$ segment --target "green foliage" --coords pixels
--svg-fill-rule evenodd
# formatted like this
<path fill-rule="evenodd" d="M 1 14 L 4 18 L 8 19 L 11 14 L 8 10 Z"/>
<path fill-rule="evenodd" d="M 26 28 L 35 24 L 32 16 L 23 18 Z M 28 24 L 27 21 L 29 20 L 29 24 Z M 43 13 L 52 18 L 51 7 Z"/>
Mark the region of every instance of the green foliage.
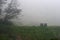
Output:
<path fill-rule="evenodd" d="M 0 40 L 6 40 L 15 39 L 16 35 L 15 29 L 14 28 L 15 26 L 14 25 L 10 25 L 0 24 Z"/>
<path fill-rule="evenodd" d="M 8 3 L 6 1 L 8 0 L 0 0 L 0 40 L 5 40 L 6 39 L 7 40 L 8 37 L 15 38 L 16 31 L 15 30 L 13 27 L 16 27 L 14 26 L 13 25 L 12 21 L 9 20 L 12 19 L 18 15 L 20 13 L 21 9 L 18 9 L 16 0 L 11 0 L 11 2 L 7 4 L 6 3 Z M 5 6 L 5 9 L 4 7 L 3 9 L 4 5 Z M 5 5 L 6 4 L 7 5 L 6 7 Z M 6 36 L 7 33 L 8 36 Z"/>
<path fill-rule="evenodd" d="M 10 25 L 0 24 L 0 34 L 5 34 L 14 33 L 13 25 Z"/>
<path fill-rule="evenodd" d="M 21 35 L 23 40 L 28 40 L 26 39 L 30 40 L 28 38 L 30 38 L 32 40 L 49 40 L 54 37 L 54 35 L 52 31 L 51 31 L 46 27 L 47 28 L 39 27 L 20 27 L 18 28 L 17 29 L 18 33 L 20 33 L 20 35 Z M 27 39 L 25 38 L 27 37 Z"/>
<path fill-rule="evenodd" d="M 8 40 L 8 34 L 0 34 L 0 40 Z"/>
<path fill-rule="evenodd" d="M 60 30 L 60 27 L 57 27 L 55 28 L 55 27 L 40 27 L 38 26 L 37 27 L 35 26 L 35 27 L 32 26 L 32 27 L 22 26 L 21 28 L 20 26 L 14 26 L 14 25 L 2 25 L 7 27 L 8 26 L 8 27 L 12 27 L 9 30 L 4 28 L 4 30 L 7 30 L 5 32 L 7 32 L 7 33 L 4 33 L 2 35 L 0 34 L 0 39 L 2 39 L 2 40 L 7 40 L 11 38 L 14 40 L 17 38 L 17 36 L 20 36 L 22 40 L 55 40 L 58 39 L 57 37 L 59 37 L 58 35 L 60 35 L 60 31 L 59 30 Z M 8 31 L 7 31 L 8 30 Z"/>

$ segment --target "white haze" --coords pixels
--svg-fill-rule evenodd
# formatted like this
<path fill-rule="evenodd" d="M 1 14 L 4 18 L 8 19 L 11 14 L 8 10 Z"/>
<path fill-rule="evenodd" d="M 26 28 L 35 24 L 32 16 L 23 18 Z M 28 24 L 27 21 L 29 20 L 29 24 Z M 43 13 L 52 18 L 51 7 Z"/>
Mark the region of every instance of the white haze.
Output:
<path fill-rule="evenodd" d="M 22 25 L 39 25 L 41 23 L 48 23 L 48 25 L 51 25 L 60 26 L 60 0 L 17 0 L 21 3 L 20 4 L 22 11 L 23 16 L 21 18 L 20 16 L 18 17 L 22 19 L 17 21 L 21 22 L 20 21 L 24 24 Z"/>

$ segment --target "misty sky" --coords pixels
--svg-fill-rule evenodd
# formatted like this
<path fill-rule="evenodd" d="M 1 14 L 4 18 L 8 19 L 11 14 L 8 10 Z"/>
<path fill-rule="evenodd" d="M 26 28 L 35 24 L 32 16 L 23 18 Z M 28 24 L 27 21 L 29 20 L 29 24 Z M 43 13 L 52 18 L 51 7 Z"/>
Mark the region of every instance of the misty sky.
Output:
<path fill-rule="evenodd" d="M 26 25 L 39 25 L 41 23 L 48 23 L 48 25 L 60 25 L 60 0 L 19 0 L 22 11 L 23 16 L 22 17 L 21 19 L 23 24 Z"/>

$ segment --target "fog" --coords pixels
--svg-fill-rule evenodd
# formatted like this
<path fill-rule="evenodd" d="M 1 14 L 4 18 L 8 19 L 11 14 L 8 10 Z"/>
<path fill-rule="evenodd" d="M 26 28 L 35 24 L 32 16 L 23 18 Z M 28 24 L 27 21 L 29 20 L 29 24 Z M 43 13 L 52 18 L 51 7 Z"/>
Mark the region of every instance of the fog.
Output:
<path fill-rule="evenodd" d="M 23 16 L 19 16 L 19 20 L 17 21 L 22 22 L 23 25 L 40 25 L 40 23 L 47 23 L 49 25 L 54 26 L 52 25 L 56 26 L 60 26 L 60 0 L 18 0 L 20 4 L 20 6 L 22 10 L 22 12 L 21 12 Z M 21 19 L 21 20 L 20 21 L 20 19 Z"/>

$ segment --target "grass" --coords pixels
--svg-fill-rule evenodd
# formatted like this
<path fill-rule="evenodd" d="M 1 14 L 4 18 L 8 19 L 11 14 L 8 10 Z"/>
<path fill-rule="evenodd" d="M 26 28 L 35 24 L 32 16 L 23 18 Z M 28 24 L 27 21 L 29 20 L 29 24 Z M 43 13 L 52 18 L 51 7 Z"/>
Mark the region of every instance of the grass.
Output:
<path fill-rule="evenodd" d="M 54 39 L 55 40 L 55 38 L 58 38 L 56 40 L 59 39 L 60 35 L 60 27 L 52 27 L 54 26 L 48 27 L 44 27 L 36 26 L 38 27 L 33 26 L 31 27 L 25 26 L 19 27 L 21 26 L 11 26 L 13 30 L 13 33 L 16 33 L 12 35 L 15 35 L 13 36 L 17 35 L 16 36 L 16 39 L 20 40 L 18 39 L 23 40 L 50 40 Z M 0 37 L 2 40 L 8 40 L 8 36 L 6 33 L 5 35 L 3 35 Z M 1 38 L 1 37 L 2 37 L 3 38 Z M 7 38 L 7 39 L 6 39 L 6 38 Z"/>
<path fill-rule="evenodd" d="M 59 31 L 57 28 L 59 27 L 56 28 L 57 30 L 55 30 L 55 28 L 50 28 L 50 27 L 17 27 L 16 29 L 17 29 L 17 32 L 20 34 L 21 37 L 22 37 L 22 40 L 29 40 L 30 39 L 30 40 L 50 40 L 51 38 L 55 38 L 55 36 L 57 36 L 57 33 L 59 35 L 58 33 L 59 33 L 58 31 Z M 52 31 L 52 30 L 55 30 L 55 31 Z M 55 32 L 55 33 L 54 33 Z"/>

